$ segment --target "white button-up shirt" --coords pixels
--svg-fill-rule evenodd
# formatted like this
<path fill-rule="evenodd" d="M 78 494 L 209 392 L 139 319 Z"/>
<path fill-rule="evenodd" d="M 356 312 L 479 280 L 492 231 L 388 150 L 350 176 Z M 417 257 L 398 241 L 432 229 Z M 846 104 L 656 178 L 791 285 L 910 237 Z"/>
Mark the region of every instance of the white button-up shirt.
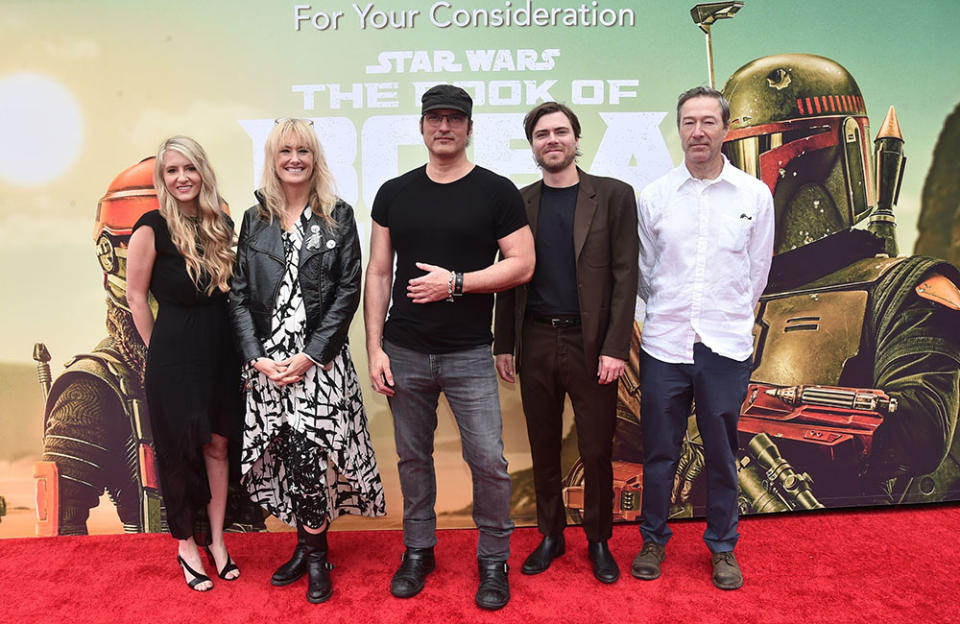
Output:
<path fill-rule="evenodd" d="M 752 331 L 755 307 L 767 282 L 774 241 L 774 213 L 771 193 L 765 184 L 735 167 L 725 157 L 722 171 L 715 180 L 702 180 L 692 177 L 684 163 L 647 186 L 640 195 L 638 206 L 638 222 L 640 244 L 638 301 L 636 319 L 642 322 L 642 350 L 666 363 L 693 363 L 693 344 L 699 340 L 717 354 L 739 361 L 747 359 L 753 351 Z"/>

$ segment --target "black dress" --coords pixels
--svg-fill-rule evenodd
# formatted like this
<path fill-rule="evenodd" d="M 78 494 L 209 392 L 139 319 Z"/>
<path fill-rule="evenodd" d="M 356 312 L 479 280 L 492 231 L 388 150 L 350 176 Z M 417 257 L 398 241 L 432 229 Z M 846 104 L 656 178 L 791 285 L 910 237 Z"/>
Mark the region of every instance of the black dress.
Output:
<path fill-rule="evenodd" d="M 134 227 L 149 226 L 154 230 L 156 254 L 149 289 L 158 303 L 157 316 L 151 336 L 146 365 L 145 386 L 160 483 L 170 532 L 177 540 L 195 536 L 201 544 L 208 543 L 205 508 L 211 497 L 201 446 L 211 441 L 211 432 L 233 439 L 239 435 L 242 416 L 242 398 L 240 380 L 240 362 L 233 345 L 225 294 L 216 289 L 211 296 L 198 290 L 187 273 L 185 261 L 173 243 L 165 219 L 156 210 L 143 214 Z"/>

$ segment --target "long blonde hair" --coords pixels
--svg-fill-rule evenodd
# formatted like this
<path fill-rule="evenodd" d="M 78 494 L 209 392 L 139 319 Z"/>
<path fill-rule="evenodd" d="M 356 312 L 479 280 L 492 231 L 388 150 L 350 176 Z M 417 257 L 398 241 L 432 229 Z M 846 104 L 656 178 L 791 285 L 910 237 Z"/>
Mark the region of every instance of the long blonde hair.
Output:
<path fill-rule="evenodd" d="M 174 136 L 164 141 L 159 147 L 154 168 L 154 185 L 157 191 L 160 213 L 166 221 L 173 244 L 184 258 L 188 275 L 198 289 L 203 288 L 208 296 L 216 290 L 229 292 L 229 281 L 232 276 L 235 254 L 233 248 L 234 232 L 223 217 L 222 207 L 225 203 L 218 193 L 216 179 L 205 151 L 194 139 L 183 136 Z M 201 187 L 197 202 L 198 206 L 196 226 L 180 211 L 177 200 L 172 196 L 166 187 L 163 176 L 163 157 L 169 151 L 175 151 L 183 155 L 195 166 L 201 177 Z M 204 286 L 200 280 L 206 276 L 210 282 Z"/>
<path fill-rule="evenodd" d="M 261 212 L 271 223 L 275 217 L 282 221 L 286 202 L 281 181 L 276 170 L 276 156 L 282 145 L 289 143 L 306 146 L 313 156 L 313 168 L 310 180 L 310 191 L 308 203 L 314 213 L 324 219 L 329 226 L 333 226 L 332 212 L 337 200 L 335 192 L 333 178 L 327 164 L 321 147 L 311 124 L 303 119 L 279 119 L 268 136 L 265 146 L 265 158 L 261 192 L 264 199 L 265 209 L 261 205 Z"/>

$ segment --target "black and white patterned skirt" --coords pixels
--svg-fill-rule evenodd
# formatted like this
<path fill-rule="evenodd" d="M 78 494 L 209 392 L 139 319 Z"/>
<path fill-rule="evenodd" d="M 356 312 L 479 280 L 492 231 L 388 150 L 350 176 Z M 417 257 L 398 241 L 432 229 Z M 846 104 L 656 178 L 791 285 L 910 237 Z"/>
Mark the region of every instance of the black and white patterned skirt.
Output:
<path fill-rule="evenodd" d="M 358 377 L 346 343 L 327 371 L 316 365 L 307 370 L 302 381 L 281 388 L 249 365 L 242 459 L 243 482 L 254 500 L 279 519 L 293 526 L 298 521 L 314 529 L 344 514 L 379 516 L 385 515 L 384 492 L 369 434 Z M 264 345 L 269 357 L 279 361 L 301 352 L 305 342 L 306 316 L 298 279 L 298 257 L 303 238 L 302 219 L 295 228 L 283 233 L 286 267 L 273 314 L 271 336 Z"/>

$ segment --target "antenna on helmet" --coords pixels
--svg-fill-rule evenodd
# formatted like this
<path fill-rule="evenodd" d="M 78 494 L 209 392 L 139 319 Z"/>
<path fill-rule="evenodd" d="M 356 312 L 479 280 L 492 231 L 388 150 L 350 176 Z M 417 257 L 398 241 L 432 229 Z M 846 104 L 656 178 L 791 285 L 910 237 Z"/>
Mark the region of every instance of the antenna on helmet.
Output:
<path fill-rule="evenodd" d="M 743 1 L 735 0 L 733 1 L 701 3 L 694 6 L 690 12 L 694 23 L 705 33 L 706 39 L 708 74 L 710 87 L 716 89 L 712 47 L 711 27 L 717 20 L 731 18 L 744 6 Z"/>

